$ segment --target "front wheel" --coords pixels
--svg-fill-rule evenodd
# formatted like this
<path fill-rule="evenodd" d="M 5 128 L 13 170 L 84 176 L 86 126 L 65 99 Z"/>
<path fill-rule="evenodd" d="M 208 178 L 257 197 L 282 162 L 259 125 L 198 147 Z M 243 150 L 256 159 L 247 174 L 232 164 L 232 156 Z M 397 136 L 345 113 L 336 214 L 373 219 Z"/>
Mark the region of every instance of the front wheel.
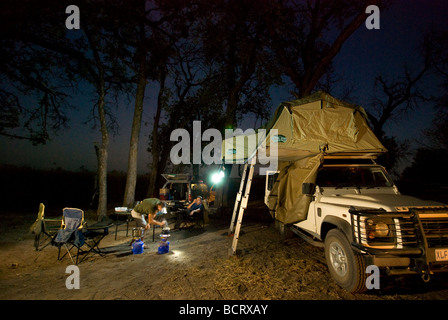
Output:
<path fill-rule="evenodd" d="M 344 289 L 353 293 L 358 293 L 366 290 L 365 281 L 366 283 L 365 263 L 361 255 L 353 251 L 351 248 L 348 240 L 344 233 L 338 229 L 331 229 L 328 233 L 325 239 L 325 255 L 328 268 L 334 280 Z"/>

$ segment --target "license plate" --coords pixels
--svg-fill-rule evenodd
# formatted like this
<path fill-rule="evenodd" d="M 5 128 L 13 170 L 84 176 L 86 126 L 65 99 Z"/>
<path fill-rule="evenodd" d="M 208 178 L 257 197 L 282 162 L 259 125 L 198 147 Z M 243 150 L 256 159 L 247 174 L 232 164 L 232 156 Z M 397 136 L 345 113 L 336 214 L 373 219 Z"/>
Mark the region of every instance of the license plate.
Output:
<path fill-rule="evenodd" d="M 435 251 L 435 255 L 436 261 L 448 261 L 448 249 L 436 249 Z"/>

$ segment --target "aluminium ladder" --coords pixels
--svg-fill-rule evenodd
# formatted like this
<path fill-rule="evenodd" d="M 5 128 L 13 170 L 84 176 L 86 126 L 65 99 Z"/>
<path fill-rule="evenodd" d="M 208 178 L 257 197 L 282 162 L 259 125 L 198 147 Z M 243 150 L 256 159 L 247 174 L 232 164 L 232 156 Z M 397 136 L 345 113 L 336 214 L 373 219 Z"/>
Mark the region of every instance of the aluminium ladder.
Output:
<path fill-rule="evenodd" d="M 254 170 L 256 162 L 256 157 L 254 156 L 245 163 L 244 168 L 243 174 L 241 179 L 239 191 L 237 195 L 234 207 L 231 223 L 229 229 L 229 235 L 233 235 L 232 245 L 229 251 L 229 255 L 235 255 L 241 226 L 242 224 L 243 215 L 248 203 Z M 238 218 L 235 226 L 235 221 L 237 211 L 238 213 Z M 232 233 L 235 227 L 235 233 Z"/>

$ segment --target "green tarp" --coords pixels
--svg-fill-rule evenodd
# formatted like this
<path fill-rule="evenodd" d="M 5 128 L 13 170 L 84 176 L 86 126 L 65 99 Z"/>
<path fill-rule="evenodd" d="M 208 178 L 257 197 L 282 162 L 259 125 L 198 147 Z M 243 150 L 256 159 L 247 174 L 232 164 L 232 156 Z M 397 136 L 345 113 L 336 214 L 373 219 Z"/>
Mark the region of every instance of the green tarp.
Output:
<path fill-rule="evenodd" d="M 305 219 L 309 204 L 309 198 L 302 194 L 302 182 L 315 182 L 316 172 L 324 157 L 334 156 L 373 157 L 387 151 L 368 126 L 365 110 L 361 107 L 341 101 L 324 92 L 320 91 L 305 98 L 287 102 L 281 103 L 266 126 L 243 135 L 224 139 L 222 153 L 225 163 L 240 163 L 255 155 L 259 163 L 263 164 L 272 163 L 275 155 L 278 165 L 279 177 L 272 190 L 267 204 L 276 219 L 286 224 L 298 222 Z"/>

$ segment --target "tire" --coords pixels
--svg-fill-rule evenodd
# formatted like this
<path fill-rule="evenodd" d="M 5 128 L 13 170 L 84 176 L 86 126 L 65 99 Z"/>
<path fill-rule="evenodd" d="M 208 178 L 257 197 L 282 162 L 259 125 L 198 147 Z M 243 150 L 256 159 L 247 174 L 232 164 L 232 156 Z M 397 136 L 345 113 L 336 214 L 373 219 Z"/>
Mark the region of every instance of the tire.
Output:
<path fill-rule="evenodd" d="M 356 293 L 364 292 L 367 288 L 365 283 L 367 277 L 365 271 L 366 269 L 363 257 L 359 254 L 353 251 L 346 236 L 338 229 L 331 229 L 328 233 L 325 239 L 325 252 L 326 262 L 331 275 L 338 285 L 349 292 Z"/>

